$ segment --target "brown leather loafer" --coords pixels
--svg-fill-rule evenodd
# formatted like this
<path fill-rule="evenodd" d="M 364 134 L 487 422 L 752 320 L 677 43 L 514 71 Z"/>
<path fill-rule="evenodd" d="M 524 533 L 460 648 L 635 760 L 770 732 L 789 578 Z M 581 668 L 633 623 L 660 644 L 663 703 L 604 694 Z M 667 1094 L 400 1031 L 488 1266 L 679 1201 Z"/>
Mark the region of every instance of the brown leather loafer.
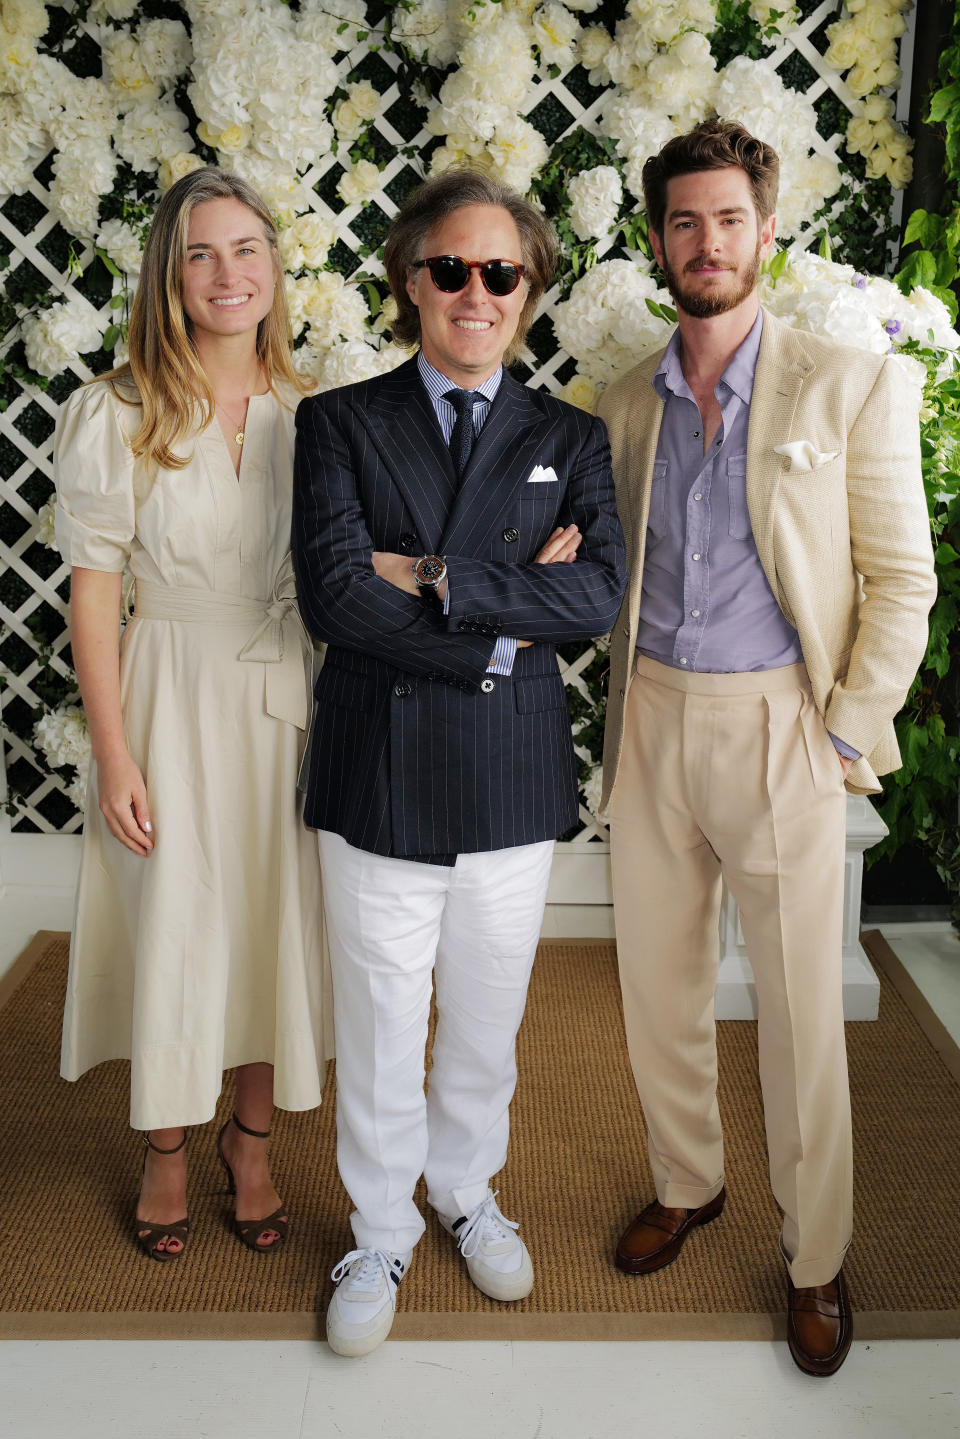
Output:
<path fill-rule="evenodd" d="M 690 1230 L 720 1216 L 725 1202 L 725 1188 L 721 1189 L 715 1197 L 696 1209 L 668 1208 L 655 1201 L 648 1205 L 626 1229 L 618 1242 L 615 1257 L 616 1266 L 624 1272 L 632 1274 L 650 1273 L 669 1264 L 677 1257 Z"/>
<path fill-rule="evenodd" d="M 851 1344 L 853 1328 L 849 1297 L 841 1270 L 827 1285 L 796 1288 L 788 1277 L 788 1344 L 791 1355 L 800 1369 L 812 1376 L 825 1376 L 835 1373 L 845 1360 Z"/>

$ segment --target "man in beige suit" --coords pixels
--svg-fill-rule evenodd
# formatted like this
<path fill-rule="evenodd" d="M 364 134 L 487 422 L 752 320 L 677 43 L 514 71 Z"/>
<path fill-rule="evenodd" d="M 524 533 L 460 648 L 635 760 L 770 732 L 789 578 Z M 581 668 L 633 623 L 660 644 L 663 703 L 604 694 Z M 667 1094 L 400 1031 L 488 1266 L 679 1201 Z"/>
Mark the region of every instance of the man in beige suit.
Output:
<path fill-rule="evenodd" d="M 777 154 L 738 126 L 716 120 L 672 141 L 645 165 L 643 182 L 654 250 L 677 304 L 679 327 L 665 351 L 643 363 L 604 394 L 598 410 L 609 427 L 620 516 L 627 536 L 631 581 L 613 637 L 604 765 L 610 823 L 618 948 L 629 1052 L 644 1109 L 656 1196 L 620 1238 L 615 1262 L 625 1271 L 643 1275 L 674 1260 L 691 1229 L 720 1216 L 725 1198 L 713 1011 L 722 877 L 738 902 L 759 1000 L 759 1061 L 773 1192 L 784 1214 L 780 1244 L 788 1271 L 788 1334 L 792 1357 L 808 1374 L 833 1374 L 848 1352 L 853 1326 L 841 1268 L 851 1233 L 851 1136 L 842 1011 L 841 953 L 846 791 L 877 792 L 877 777 L 900 763 L 892 724 L 925 650 L 926 616 L 935 592 L 915 408 L 894 362 L 789 329 L 758 307 L 757 268 L 774 243 Z"/>

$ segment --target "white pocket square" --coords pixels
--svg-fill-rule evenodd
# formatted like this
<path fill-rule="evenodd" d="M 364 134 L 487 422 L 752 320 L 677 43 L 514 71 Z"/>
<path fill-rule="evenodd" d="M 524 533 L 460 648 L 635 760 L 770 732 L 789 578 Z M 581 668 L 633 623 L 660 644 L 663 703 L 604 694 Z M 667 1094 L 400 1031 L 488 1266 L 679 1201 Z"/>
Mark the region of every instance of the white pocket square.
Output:
<path fill-rule="evenodd" d="M 809 471 L 822 466 L 837 458 L 839 451 L 820 452 L 809 441 L 803 440 L 775 446 L 773 451 L 790 459 L 790 473 L 801 471 Z"/>
<path fill-rule="evenodd" d="M 544 468 L 538 464 L 531 472 L 527 479 L 527 483 L 558 482 L 558 477 L 553 467 Z"/>

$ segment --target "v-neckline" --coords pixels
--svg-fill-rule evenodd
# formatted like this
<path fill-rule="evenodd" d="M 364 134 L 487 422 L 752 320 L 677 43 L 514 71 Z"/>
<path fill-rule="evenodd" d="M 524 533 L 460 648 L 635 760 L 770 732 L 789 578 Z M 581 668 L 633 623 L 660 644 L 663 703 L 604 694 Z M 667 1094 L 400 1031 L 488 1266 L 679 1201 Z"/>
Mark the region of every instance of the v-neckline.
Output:
<path fill-rule="evenodd" d="M 228 439 L 215 412 L 214 419 L 216 430 L 227 456 L 228 461 L 236 483 L 240 484 L 243 471 L 247 441 L 246 434 L 249 428 L 251 408 L 253 402 L 266 396 L 271 391 L 266 391 L 261 394 L 253 394 L 248 397 L 246 414 L 244 420 L 244 444 L 240 446 L 239 465 L 234 467 L 233 457 Z"/>

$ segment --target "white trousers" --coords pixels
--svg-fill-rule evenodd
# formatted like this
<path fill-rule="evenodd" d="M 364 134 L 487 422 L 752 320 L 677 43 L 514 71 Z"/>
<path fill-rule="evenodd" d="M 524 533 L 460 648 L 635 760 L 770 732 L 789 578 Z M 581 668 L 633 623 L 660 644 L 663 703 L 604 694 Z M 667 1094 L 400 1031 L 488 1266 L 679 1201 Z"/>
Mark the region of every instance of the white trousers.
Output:
<path fill-rule="evenodd" d="M 429 1204 L 451 1219 L 471 1212 L 487 1195 L 490 1178 L 505 1162 L 509 1130 L 509 1105 L 516 1083 L 515 1045 L 540 932 L 554 842 L 458 856 L 454 867 L 438 866 L 377 855 L 354 848 L 338 835 L 322 831 L 318 835 L 333 976 L 337 1058 L 338 1166 L 355 1208 L 351 1220 L 357 1245 L 401 1253 L 414 1247 L 426 1227 L 412 1197 L 421 1173 L 427 1178 Z M 425 1049 L 434 976 L 439 1012 L 428 1095 L 424 1093 Z"/>

